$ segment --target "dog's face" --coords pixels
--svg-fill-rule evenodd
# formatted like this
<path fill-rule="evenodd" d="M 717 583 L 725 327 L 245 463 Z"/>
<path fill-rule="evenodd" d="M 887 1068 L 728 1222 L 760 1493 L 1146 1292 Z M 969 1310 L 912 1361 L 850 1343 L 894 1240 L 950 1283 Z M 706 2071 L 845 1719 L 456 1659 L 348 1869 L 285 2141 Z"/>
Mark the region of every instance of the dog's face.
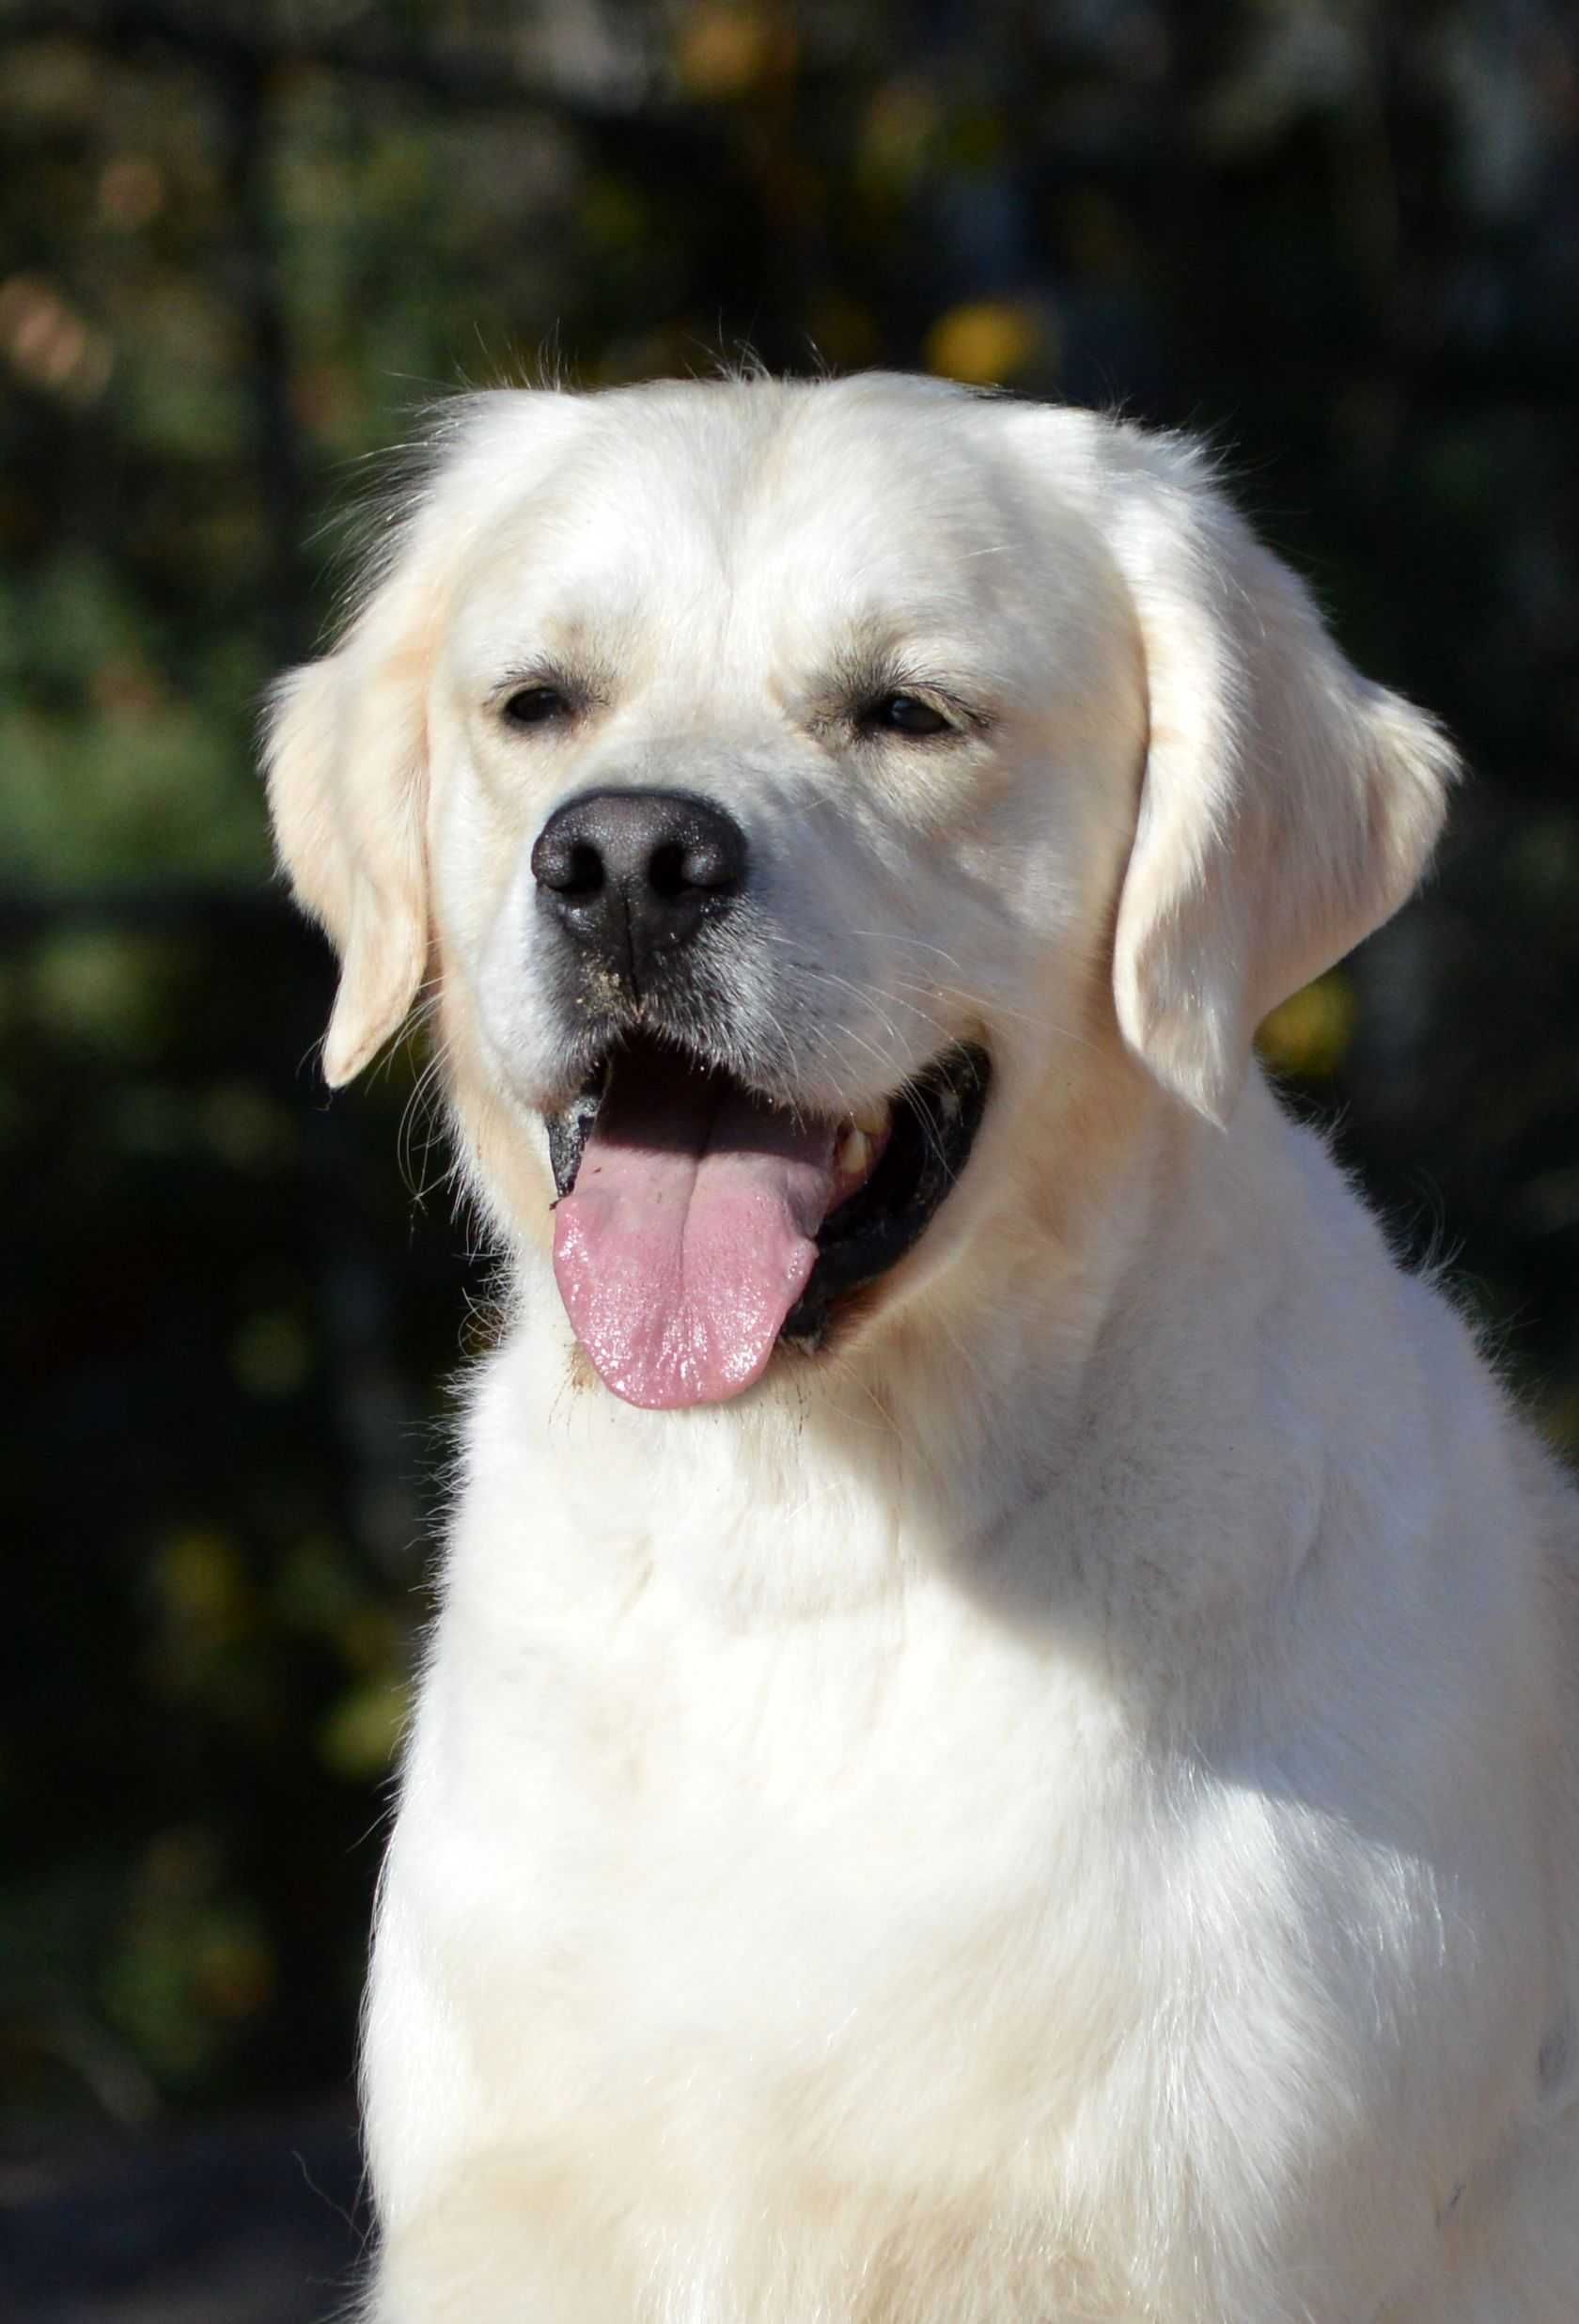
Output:
<path fill-rule="evenodd" d="M 578 1337 L 609 1389 L 649 1406 L 719 1401 L 753 1385 L 786 1341 L 812 1350 L 864 1329 L 969 1250 L 973 1225 L 1026 1164 L 1055 1171 L 1061 1093 L 1133 1056 L 1166 1091 L 1221 1123 L 1231 1113 L 1256 1019 L 1401 902 L 1436 831 L 1447 758 L 1426 721 L 1348 669 L 1291 577 L 1253 544 L 1185 448 L 1071 413 L 1006 403 L 913 380 L 667 386 L 593 398 L 506 393 L 463 404 L 383 573 L 338 653 L 286 682 L 272 734 L 271 778 L 281 852 L 344 957 L 325 1070 L 344 1080 L 399 1022 L 430 967 L 464 1135 L 494 1201 L 528 1234 L 552 1222 L 557 1280 Z"/>

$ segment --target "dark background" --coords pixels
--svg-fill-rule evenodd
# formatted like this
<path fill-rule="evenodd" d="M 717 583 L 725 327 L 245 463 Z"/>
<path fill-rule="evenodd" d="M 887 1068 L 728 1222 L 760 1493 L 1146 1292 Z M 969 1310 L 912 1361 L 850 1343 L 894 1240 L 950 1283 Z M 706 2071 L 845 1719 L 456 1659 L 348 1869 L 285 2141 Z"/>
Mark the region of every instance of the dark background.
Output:
<path fill-rule="evenodd" d="M 928 367 L 1208 432 L 1260 527 L 1314 582 L 1355 659 L 1445 715 L 1475 771 L 1427 897 L 1364 953 L 1278 1013 L 1264 1045 L 1419 1254 L 1446 1255 L 1553 1441 L 1579 1450 L 1579 35 L 1558 1 L 1003 4 L 404 0 L 171 0 L 156 6 L 0 5 L 0 1161 L 5 1176 L 7 1671 L 0 1719 L 0 2306 L 41 2323 L 306 2324 L 334 2306 L 356 2249 L 349 2081 L 362 1954 L 451 1371 L 486 1280 L 449 1217 L 411 1047 L 330 1106 L 313 1068 L 332 982 L 326 955 L 272 887 L 252 743 L 260 687 L 317 637 L 334 597 L 325 515 L 355 500 L 364 459 L 408 437 L 426 396 L 552 359 L 589 384 L 708 368 L 749 343 L 773 367 Z"/>

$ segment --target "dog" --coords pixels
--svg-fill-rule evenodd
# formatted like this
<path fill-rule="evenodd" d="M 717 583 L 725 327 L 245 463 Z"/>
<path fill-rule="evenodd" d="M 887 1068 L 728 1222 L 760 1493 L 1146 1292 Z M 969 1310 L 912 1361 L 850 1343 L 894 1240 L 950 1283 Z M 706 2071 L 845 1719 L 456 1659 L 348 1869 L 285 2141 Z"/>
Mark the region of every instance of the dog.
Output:
<path fill-rule="evenodd" d="M 381 2235 L 367 2315 L 385 2324 L 1572 2324 L 1579 2298 L 1579 1510 L 1438 1287 L 1404 1273 L 1318 1136 L 1284 1114 L 1251 1055 L 1259 1020 L 1399 907 L 1431 855 L 1456 762 L 1428 716 L 1353 671 L 1294 576 L 1253 539 L 1197 447 L 1106 418 L 907 377 L 484 392 L 449 405 L 336 649 L 279 684 L 266 750 L 280 856 L 341 962 L 323 1071 L 345 1084 L 429 994 L 461 1176 L 508 1264 L 508 1323 L 467 1385 L 458 1487 L 380 1900 L 364 2038 L 367 2138 Z"/>

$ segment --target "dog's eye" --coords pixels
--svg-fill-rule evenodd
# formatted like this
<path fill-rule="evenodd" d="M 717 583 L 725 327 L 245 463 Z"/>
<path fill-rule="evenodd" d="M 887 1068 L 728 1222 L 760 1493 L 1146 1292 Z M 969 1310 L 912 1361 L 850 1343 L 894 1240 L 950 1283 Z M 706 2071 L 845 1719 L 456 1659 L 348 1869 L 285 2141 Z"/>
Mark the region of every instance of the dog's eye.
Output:
<path fill-rule="evenodd" d="M 952 723 L 943 713 L 915 695 L 897 691 L 884 696 L 872 703 L 863 714 L 862 724 L 870 731 L 893 733 L 914 739 L 923 739 L 953 730 Z"/>
<path fill-rule="evenodd" d="M 565 694 L 554 686 L 540 683 L 524 686 L 512 693 L 502 704 L 501 714 L 508 725 L 523 728 L 538 727 L 568 715 L 571 707 Z"/>

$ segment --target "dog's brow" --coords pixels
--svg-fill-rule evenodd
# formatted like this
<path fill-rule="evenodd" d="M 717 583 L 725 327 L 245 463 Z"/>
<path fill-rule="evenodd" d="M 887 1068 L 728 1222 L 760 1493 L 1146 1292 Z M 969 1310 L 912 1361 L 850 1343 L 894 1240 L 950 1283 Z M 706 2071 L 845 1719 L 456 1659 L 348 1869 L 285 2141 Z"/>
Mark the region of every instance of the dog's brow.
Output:
<path fill-rule="evenodd" d="M 523 689 L 535 686 L 552 688 L 578 706 L 594 706 L 606 702 L 611 692 L 606 680 L 593 669 L 546 652 L 508 663 L 488 688 L 489 704 L 497 705 Z"/>
<path fill-rule="evenodd" d="M 900 635 L 892 635 L 882 644 L 862 643 L 840 653 L 807 691 L 814 719 L 828 720 L 866 708 L 889 694 L 908 691 L 940 699 L 976 728 L 984 729 L 991 722 L 979 700 L 980 690 L 961 664 L 963 657 L 945 652 L 930 639 L 925 648 L 908 645 Z"/>

